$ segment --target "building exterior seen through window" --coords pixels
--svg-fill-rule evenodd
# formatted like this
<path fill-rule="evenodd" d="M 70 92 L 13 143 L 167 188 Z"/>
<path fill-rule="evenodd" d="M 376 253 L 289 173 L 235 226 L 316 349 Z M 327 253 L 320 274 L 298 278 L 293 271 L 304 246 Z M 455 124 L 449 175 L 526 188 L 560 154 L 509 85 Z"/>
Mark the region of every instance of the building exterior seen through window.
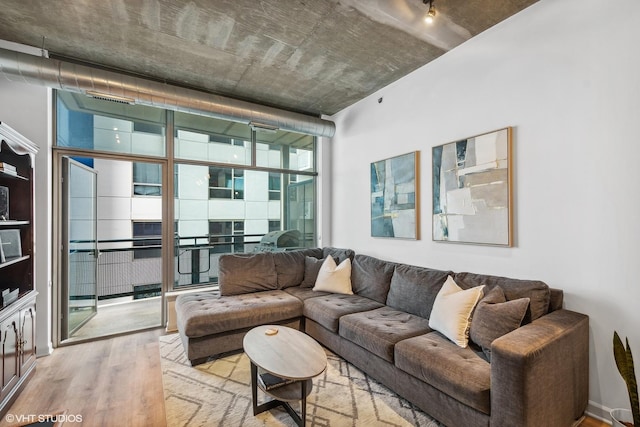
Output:
<path fill-rule="evenodd" d="M 161 248 L 169 244 L 173 249 L 174 277 L 164 279 L 171 289 L 217 284 L 217 260 L 222 254 L 266 250 L 289 250 L 294 247 L 278 248 L 261 244 L 267 233 L 291 231 L 298 238 L 296 248 L 316 246 L 316 204 L 315 137 L 283 131 L 267 133 L 252 131 L 248 125 L 203 116 L 136 105 L 124 105 L 79 94 L 56 91 L 56 151 L 77 159 L 80 150 L 83 163 L 98 172 L 98 246 L 121 252 L 116 258 L 127 266 L 99 266 L 99 271 L 119 267 L 118 277 L 136 269 L 145 269 L 129 275 L 139 283 L 131 283 L 131 288 L 143 286 L 145 276 L 154 276 L 153 282 L 157 283 L 157 274 L 147 274 L 152 269 L 162 270 Z M 163 204 L 171 206 L 172 218 L 163 218 Z M 168 221 L 172 227 L 162 227 Z M 173 229 L 167 235 L 165 229 Z"/>
<path fill-rule="evenodd" d="M 162 186 L 161 165 L 157 164 L 136 162 L 133 165 L 133 192 L 134 196 L 162 196 Z"/>

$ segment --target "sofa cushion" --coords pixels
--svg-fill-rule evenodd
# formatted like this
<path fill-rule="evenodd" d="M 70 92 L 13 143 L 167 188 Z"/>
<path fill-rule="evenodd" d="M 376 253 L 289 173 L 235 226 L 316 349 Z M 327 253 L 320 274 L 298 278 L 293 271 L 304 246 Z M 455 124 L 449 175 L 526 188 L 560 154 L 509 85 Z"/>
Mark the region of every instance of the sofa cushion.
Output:
<path fill-rule="evenodd" d="M 469 347 L 465 348 L 459 347 L 437 332 L 432 332 L 427 334 L 411 338 L 398 342 L 395 346 L 394 354 L 396 367 L 440 390 L 455 399 L 473 408 L 486 414 L 490 414 L 490 364 L 478 355 Z"/>
<path fill-rule="evenodd" d="M 377 309 L 346 315 L 340 318 L 339 325 L 339 335 L 382 358 L 393 363 L 394 345 L 401 340 L 431 332 L 426 319 L 387 307 L 382 307 Z"/>
<path fill-rule="evenodd" d="M 429 320 L 429 326 L 443 334 L 453 342 L 462 348 L 467 347 L 472 314 L 476 305 L 483 295 L 482 293 L 484 286 L 480 286 L 464 290 L 457 285 L 451 276 L 448 277 L 443 286 L 437 294 Z"/>
<path fill-rule="evenodd" d="M 356 254 L 352 266 L 352 288 L 354 293 L 372 299 L 385 304 L 389 290 L 396 263 L 389 262 L 365 255 Z"/>
<path fill-rule="evenodd" d="M 332 256 L 328 256 L 323 263 L 319 271 L 313 290 L 352 295 L 353 293 L 351 283 L 351 260 L 348 258 L 342 261 L 338 266 Z"/>
<path fill-rule="evenodd" d="M 300 252 L 307 256 L 318 258 L 318 259 L 323 258 L 323 249 L 321 248 L 308 248 L 304 249 L 300 249 L 296 252 Z"/>
<path fill-rule="evenodd" d="M 220 293 L 224 296 L 235 295 L 267 290 L 278 289 L 277 276 L 273 254 L 269 252 L 255 254 L 245 254 L 223 255 L 219 258 L 219 285 Z"/>
<path fill-rule="evenodd" d="M 339 318 L 345 315 L 375 309 L 384 306 L 382 304 L 367 298 L 355 295 L 333 294 L 329 294 L 305 300 L 303 311 L 304 316 L 313 320 L 333 332 L 338 332 Z"/>
<path fill-rule="evenodd" d="M 449 275 L 454 273 L 449 272 L 402 264 L 398 264 L 395 268 L 391 281 L 386 303 L 390 307 L 426 318 L 429 318 L 436 296 Z"/>
<path fill-rule="evenodd" d="M 175 305 L 177 316 L 178 329 L 187 336 L 192 338 L 227 332 L 285 320 L 300 317 L 302 313 L 303 303 L 297 298 L 281 290 L 272 290 L 232 296 L 221 296 L 214 292 L 207 292 L 178 295 Z"/>
<path fill-rule="evenodd" d="M 343 261 L 348 258 L 353 261 L 355 254 L 354 250 L 348 249 L 329 247 L 323 247 L 323 253 L 322 258 L 325 258 L 330 255 L 335 259 L 337 264 L 339 264 Z"/>
<path fill-rule="evenodd" d="M 304 264 L 304 276 L 300 286 L 310 288 L 314 287 L 316 282 L 319 271 L 325 259 L 323 258 L 319 259 L 314 257 L 306 256 Z"/>
<path fill-rule="evenodd" d="M 464 289 L 476 286 L 485 285 L 485 293 L 487 293 L 496 286 L 500 286 L 504 292 L 505 296 L 508 301 L 521 298 L 530 298 L 530 304 L 524 319 L 523 323 L 528 323 L 548 313 L 550 301 L 550 288 L 544 282 L 535 280 L 522 280 L 464 272 L 454 274 L 454 279 L 458 285 Z"/>
<path fill-rule="evenodd" d="M 274 252 L 273 255 L 275 267 L 277 275 L 277 284 L 279 289 L 282 289 L 300 285 L 304 277 L 305 267 L 305 254 L 301 251 L 285 251 L 283 252 Z"/>
<path fill-rule="evenodd" d="M 326 292 L 319 291 L 315 291 L 311 288 L 304 287 L 300 286 L 291 287 L 284 289 L 284 291 L 294 296 L 303 301 L 309 298 L 317 297 L 319 296 L 330 295 L 330 293 Z"/>
<path fill-rule="evenodd" d="M 520 326 L 525 315 L 529 304 L 529 298 L 522 298 L 510 301 L 506 301 L 504 293 L 500 287 L 496 286 L 479 302 L 474 312 L 470 330 L 470 336 L 471 340 L 480 346 L 487 357 L 490 361 L 491 355 L 491 343 L 496 339 L 516 329 Z"/>

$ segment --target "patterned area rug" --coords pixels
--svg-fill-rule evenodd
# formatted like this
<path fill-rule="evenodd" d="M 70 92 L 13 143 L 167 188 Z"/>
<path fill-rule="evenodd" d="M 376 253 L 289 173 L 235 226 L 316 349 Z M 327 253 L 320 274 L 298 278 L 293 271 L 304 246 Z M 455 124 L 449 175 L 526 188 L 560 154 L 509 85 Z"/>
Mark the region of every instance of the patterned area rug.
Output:
<path fill-rule="evenodd" d="M 160 347 L 167 427 L 183 427 L 218 426 L 222 427 L 281 426 L 296 426 L 284 409 L 277 408 L 254 417 L 252 413 L 249 360 L 244 353 L 228 355 L 191 368 L 186 358 L 178 334 L 160 336 Z M 438 423 L 414 406 L 336 355 L 327 350 L 328 366 L 324 373 L 314 379 L 312 392 L 307 399 L 307 426 L 322 427 L 350 426 L 354 427 L 387 426 L 413 426 L 440 427 Z M 269 398 L 259 391 L 260 404 Z M 291 404 L 299 413 L 299 405 Z"/>

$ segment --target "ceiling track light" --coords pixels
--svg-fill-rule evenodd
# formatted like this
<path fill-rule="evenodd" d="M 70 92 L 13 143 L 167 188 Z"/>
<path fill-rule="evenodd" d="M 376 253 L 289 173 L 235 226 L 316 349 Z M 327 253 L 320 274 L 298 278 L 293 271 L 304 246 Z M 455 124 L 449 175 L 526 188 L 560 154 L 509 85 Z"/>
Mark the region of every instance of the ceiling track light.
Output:
<path fill-rule="evenodd" d="M 427 14 L 424 21 L 430 24 L 433 23 L 434 19 L 436 15 L 436 12 L 434 4 L 434 0 L 423 0 L 424 5 L 429 4 L 429 8 Z"/>

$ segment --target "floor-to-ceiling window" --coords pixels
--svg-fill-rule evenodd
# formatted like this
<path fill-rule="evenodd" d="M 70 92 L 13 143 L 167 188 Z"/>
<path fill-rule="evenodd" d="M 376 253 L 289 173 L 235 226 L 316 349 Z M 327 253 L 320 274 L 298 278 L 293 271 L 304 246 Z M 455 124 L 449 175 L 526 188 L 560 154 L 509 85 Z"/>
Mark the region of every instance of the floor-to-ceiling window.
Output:
<path fill-rule="evenodd" d="M 96 99 L 84 95 L 57 91 L 56 96 L 56 131 L 55 162 L 69 158 L 96 172 L 96 221 L 97 320 L 105 307 L 125 308 L 128 302 L 158 301 L 157 315 L 149 325 L 132 318 L 120 332 L 134 328 L 158 326 L 162 323 L 163 292 L 201 286 L 216 286 L 218 277 L 217 262 L 221 254 L 265 250 L 288 250 L 316 245 L 315 201 L 315 140 L 312 136 L 282 131 L 257 131 L 244 124 L 204 116 Z M 288 239 L 287 247 L 267 246 L 265 235 L 278 232 L 289 233 L 297 239 Z M 77 331 L 63 331 L 59 341 L 87 335 Z M 91 318 L 86 324 L 97 323 Z M 118 333 L 111 329 L 104 333 Z"/>
<path fill-rule="evenodd" d="M 248 125 L 178 112 L 174 116 L 174 180 L 175 190 L 174 216 L 177 226 L 175 232 L 176 241 L 174 289 L 202 285 L 216 284 L 218 277 L 217 263 L 219 256 L 226 253 L 251 252 L 261 249 L 261 243 L 265 234 L 276 231 L 295 230 L 301 234 L 297 247 L 307 247 L 315 245 L 315 140 L 312 136 L 280 131 L 253 131 Z M 306 197 L 307 209 L 301 209 L 289 197 L 289 187 L 305 181 L 310 189 Z M 270 248 L 281 251 L 294 248 Z"/>

